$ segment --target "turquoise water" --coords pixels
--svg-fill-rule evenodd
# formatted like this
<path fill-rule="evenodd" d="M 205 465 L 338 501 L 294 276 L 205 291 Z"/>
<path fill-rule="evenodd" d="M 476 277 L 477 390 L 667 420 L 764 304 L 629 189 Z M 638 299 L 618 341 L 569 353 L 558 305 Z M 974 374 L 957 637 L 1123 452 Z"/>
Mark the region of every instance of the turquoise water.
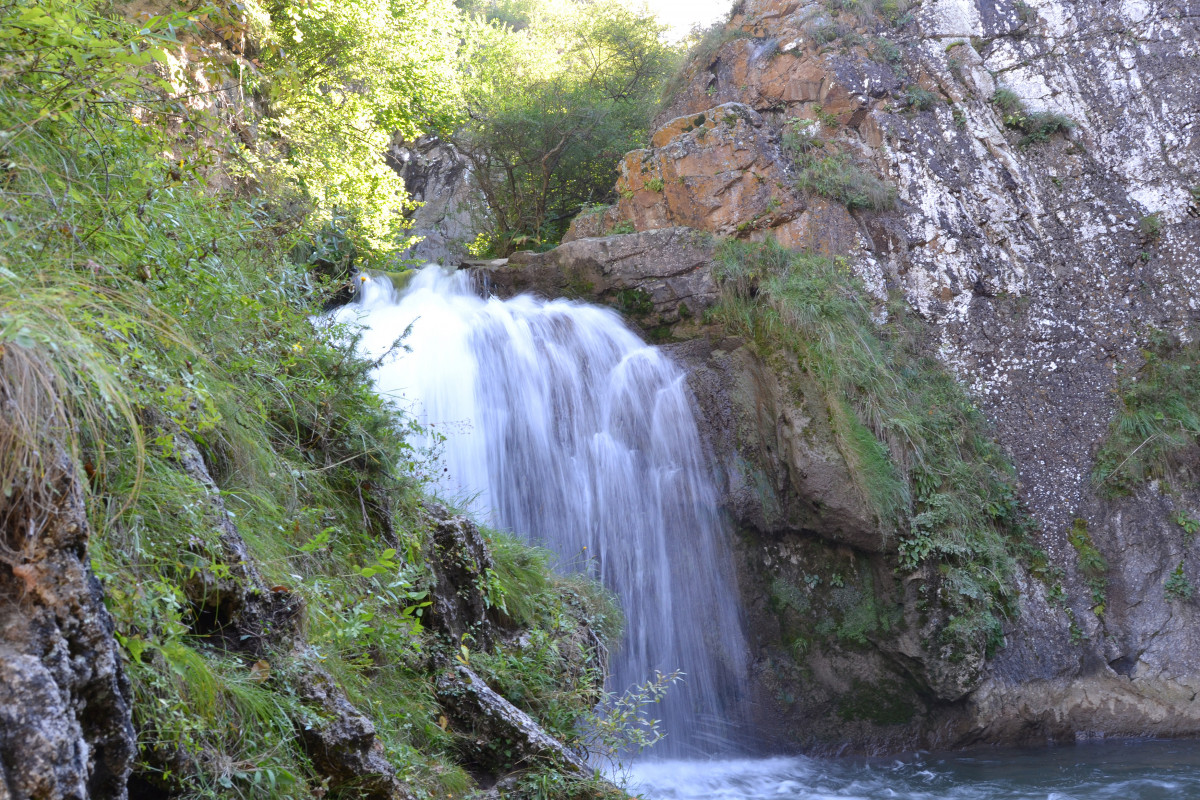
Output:
<path fill-rule="evenodd" d="M 782 758 L 709 761 L 663 761 L 635 764 L 628 788 L 651 800 L 956 800 L 1200 800 L 1200 742 L 1151 741 L 1140 740 L 1020 750 L 989 749 L 945 754 L 921 754 L 885 759 L 836 759 Z"/>

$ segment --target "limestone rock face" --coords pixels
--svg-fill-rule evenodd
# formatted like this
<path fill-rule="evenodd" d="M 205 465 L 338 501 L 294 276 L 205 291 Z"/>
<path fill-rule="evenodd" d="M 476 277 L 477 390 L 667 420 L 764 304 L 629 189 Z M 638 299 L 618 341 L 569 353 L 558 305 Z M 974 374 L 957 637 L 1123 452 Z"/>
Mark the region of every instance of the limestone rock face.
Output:
<path fill-rule="evenodd" d="M 631 221 L 638 231 L 682 225 L 727 236 L 754 227 L 768 228 L 796 217 L 804 208 L 803 200 L 789 190 L 776 136 L 758 114 L 746 105 L 731 103 L 668 121 L 653 134 L 650 149 L 633 151 L 626 155 L 619 168 L 617 217 Z"/>
<path fill-rule="evenodd" d="M 395 141 L 388 153 L 388 162 L 401 176 L 412 199 L 423 204 L 411 213 L 412 235 L 424 237 L 420 241 L 402 255 L 425 263 L 458 264 L 467 254 L 466 247 L 482 227 L 487 207 L 470 180 L 470 165 L 454 146 L 433 136 L 423 136 L 415 142 Z"/>
<path fill-rule="evenodd" d="M 621 235 L 574 240 L 544 254 L 522 251 L 514 254 L 504 266 L 477 269 L 478 277 L 488 291 L 507 296 L 528 291 L 547 297 L 586 297 L 612 303 L 643 325 L 669 324 L 699 315 L 717 299 L 718 292 L 711 268 L 715 244 L 710 235 L 684 228 L 665 228 L 632 235 Z"/>
<path fill-rule="evenodd" d="M 0 358 L 0 449 L 3 453 L 5 490 L 0 501 L 0 692 L 0 796 L 16 798 L 123 798 L 136 747 L 130 712 L 130 690 L 123 672 L 112 621 L 87 555 L 90 530 L 78 474 L 61 437 L 68 419 L 49 378 L 53 371 L 32 354 L 10 343 Z"/>

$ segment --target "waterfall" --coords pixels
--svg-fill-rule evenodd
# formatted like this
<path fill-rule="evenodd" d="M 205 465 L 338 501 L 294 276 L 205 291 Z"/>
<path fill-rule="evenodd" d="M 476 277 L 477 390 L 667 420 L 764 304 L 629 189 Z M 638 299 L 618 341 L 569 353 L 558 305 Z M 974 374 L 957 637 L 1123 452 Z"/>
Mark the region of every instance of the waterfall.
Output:
<path fill-rule="evenodd" d="M 378 390 L 417 417 L 441 452 L 442 476 L 435 490 L 490 525 L 511 530 L 554 551 L 565 569 L 588 567 L 618 596 L 627 619 L 625 639 L 613 655 L 609 688 L 619 692 L 660 672 L 683 671 L 686 677 L 653 712 L 668 735 L 654 755 L 685 756 L 710 755 L 731 750 L 746 683 L 746 647 L 739 621 L 725 530 L 700 441 L 683 372 L 656 348 L 646 345 L 609 309 L 563 300 L 545 301 L 525 294 L 508 300 L 484 299 L 473 291 L 469 274 L 427 266 L 398 294 L 389 279 L 367 279 L 356 303 L 337 312 L 340 318 L 366 325 L 361 347 L 376 358 L 407 330 L 407 352 L 380 365 L 373 376 Z"/>

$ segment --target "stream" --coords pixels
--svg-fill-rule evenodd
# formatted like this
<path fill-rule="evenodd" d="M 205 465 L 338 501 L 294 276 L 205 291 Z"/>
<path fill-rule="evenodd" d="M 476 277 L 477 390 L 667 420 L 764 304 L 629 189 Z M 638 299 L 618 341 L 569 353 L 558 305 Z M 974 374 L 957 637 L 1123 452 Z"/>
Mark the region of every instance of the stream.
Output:
<path fill-rule="evenodd" d="M 1200 742 L 1134 740 L 1024 749 L 993 749 L 879 759 L 835 759 L 779 758 L 699 762 L 649 761 L 635 765 L 627 788 L 654 800 L 947 800 L 1194 800 L 1200 797 Z"/>

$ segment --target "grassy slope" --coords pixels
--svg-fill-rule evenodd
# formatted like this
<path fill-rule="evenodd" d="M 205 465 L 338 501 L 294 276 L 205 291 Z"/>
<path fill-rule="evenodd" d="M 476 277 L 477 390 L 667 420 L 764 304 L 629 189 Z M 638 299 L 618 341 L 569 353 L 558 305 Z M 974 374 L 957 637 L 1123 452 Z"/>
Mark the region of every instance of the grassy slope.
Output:
<path fill-rule="evenodd" d="M 289 257 L 335 239 L 336 229 L 308 214 L 302 186 L 238 159 L 236 141 L 220 134 L 220 119 L 195 111 L 152 82 L 145 44 L 155 37 L 102 13 L 96 4 L 0 4 L 0 41 L 12 57 L 0 78 L 0 198 L 4 202 L 0 252 L 0 346 L 38 352 L 70 404 L 76 431 L 70 436 L 80 472 L 88 478 L 94 569 L 104 584 L 133 687 L 141 757 L 136 774 L 187 796 L 317 797 L 325 791 L 294 731 L 304 714 L 292 681 L 311 659 L 336 676 L 355 705 L 370 717 L 397 772 L 422 796 L 458 796 L 471 786 L 454 731 L 446 728 L 433 697 L 430 654 L 445 646 L 419 625 L 428 576 L 422 557 L 429 532 L 419 512 L 425 455 L 407 444 L 404 418 L 371 392 L 367 365 L 353 354 L 354 330 L 311 322 L 331 288 Z M 497 683 L 522 689 L 516 699 L 568 742 L 580 743 L 596 691 L 596 665 L 567 647 L 586 620 L 613 615 L 605 595 L 584 582 L 553 577 L 543 553 L 494 535 L 498 566 L 489 583 L 490 597 L 534 633 L 531 646 L 481 655 L 480 666 Z M 203 620 L 185 587 L 199 576 L 229 578 L 231 568 L 221 551 L 219 513 L 206 486 L 181 468 L 174 431 L 199 444 L 229 512 L 267 581 L 296 596 L 303 605 L 305 645 L 250 659 L 198 635 Z M 574 794 L 580 787 L 550 772 L 534 776 L 554 796 Z"/>

